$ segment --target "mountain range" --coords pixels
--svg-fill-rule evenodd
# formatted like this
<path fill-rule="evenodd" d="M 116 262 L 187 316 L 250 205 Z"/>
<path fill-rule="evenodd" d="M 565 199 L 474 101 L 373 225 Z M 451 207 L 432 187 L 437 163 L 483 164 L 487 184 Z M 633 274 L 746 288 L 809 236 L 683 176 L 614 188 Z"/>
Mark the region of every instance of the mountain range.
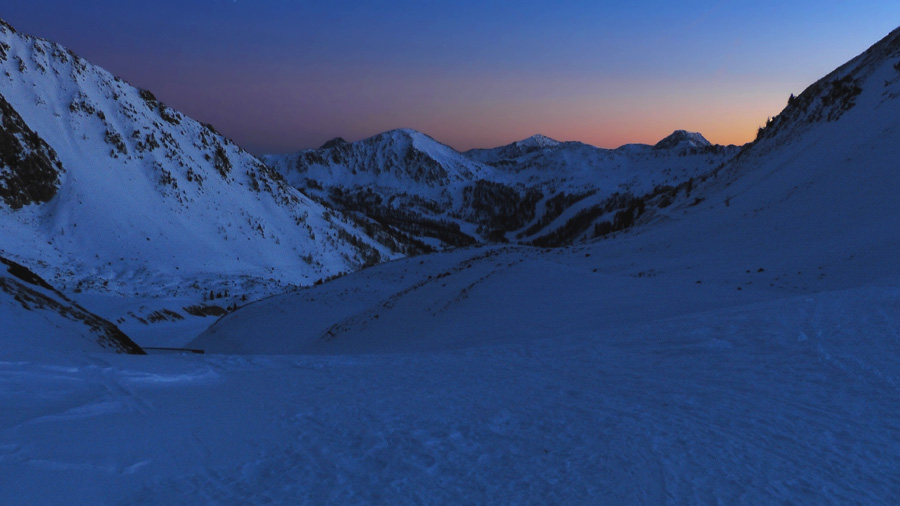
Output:
<path fill-rule="evenodd" d="M 206 319 L 264 296 L 308 285 L 401 256 L 461 246 L 510 242 L 548 246 L 572 244 L 630 226 L 638 214 L 640 197 L 652 191 L 671 193 L 734 156 L 738 147 L 711 146 L 701 135 L 678 131 L 656 145 L 628 145 L 612 150 L 537 136 L 499 148 L 461 153 L 413 130 L 393 130 L 352 144 L 336 138 L 319 149 L 257 159 L 207 125 L 193 120 L 57 44 L 20 33 L 6 23 L 0 24 L 0 112 L 3 122 L 0 176 L 0 229 L 4 237 L 0 253 L 37 271 L 56 287 L 111 309 L 103 315 L 133 333 L 158 333 L 161 328 L 186 327 L 177 333 L 196 333 L 209 324 Z M 123 295 L 135 302 L 107 304 Z"/>
<path fill-rule="evenodd" d="M 0 348 L 0 498 L 26 503 L 157 504 L 385 504 L 455 503 L 668 504 L 895 504 L 900 494 L 898 331 L 900 327 L 900 170 L 900 28 L 794 97 L 744 146 L 713 146 L 698 134 L 679 130 L 654 145 L 631 144 L 610 150 L 538 135 L 499 148 L 460 152 L 414 130 L 393 130 L 354 143 L 335 138 L 318 149 L 257 159 L 220 135 L 55 44 L 0 26 Z"/>
<path fill-rule="evenodd" d="M 559 300 L 589 296 L 595 305 L 587 313 L 624 315 L 635 300 L 654 301 L 659 297 L 644 290 L 660 290 L 666 297 L 689 290 L 731 290 L 700 300 L 717 305 L 736 296 L 743 300 L 847 288 L 900 276 L 895 254 L 900 250 L 900 203 L 895 194 L 900 185 L 900 143 L 893 142 L 900 130 L 900 30 L 789 100 L 784 110 L 760 130 L 756 140 L 740 148 L 711 147 L 700 135 L 678 131 L 655 146 L 628 145 L 612 151 L 536 137 L 500 148 L 453 155 L 458 165 L 477 158 L 482 175 L 492 168 L 502 175 L 525 175 L 542 188 L 566 188 L 567 194 L 585 183 L 597 160 L 641 160 L 645 165 L 622 184 L 632 186 L 642 222 L 614 240 L 589 241 L 545 255 L 528 248 L 510 246 L 481 253 L 463 252 L 420 262 L 414 258 L 382 265 L 331 285 L 266 300 L 218 322 L 194 344 L 208 348 L 235 351 L 251 344 L 242 342 L 252 324 L 263 337 L 261 346 L 270 352 L 319 352 L 333 346 L 337 352 L 386 349 L 392 351 L 417 347 L 422 335 L 445 334 L 481 341 L 484 333 L 459 327 L 461 321 L 481 326 L 480 307 L 490 307 L 498 319 L 504 310 L 512 311 L 505 324 L 521 330 L 557 319 L 539 310 L 545 291 L 555 291 Z M 317 178 L 331 165 L 307 161 L 339 157 L 327 147 L 291 157 Z M 342 153 L 383 155 L 378 138 L 342 145 Z M 540 289 L 509 290 L 507 270 L 522 279 L 541 279 Z M 346 293 L 346 282 L 368 287 L 337 305 L 330 290 Z M 567 266 L 556 281 L 543 279 L 548 260 Z M 304 320 L 304 328 L 260 315 L 276 311 Z M 401 130 L 388 135 L 434 145 L 427 137 Z M 687 160 L 680 178 L 659 169 Z M 508 307 L 492 302 L 500 292 L 519 301 Z M 259 321 L 276 321 L 285 332 L 257 327 Z M 596 318 L 573 318 L 587 329 L 597 327 Z M 576 159 L 585 163 L 564 163 L 573 152 L 591 154 Z M 296 185 L 298 175 L 274 163 Z M 538 160 L 558 160 L 543 173 Z M 407 328 L 412 314 L 422 320 L 415 328 Z M 614 182 L 623 181 L 627 170 L 609 177 Z M 608 232 L 597 222 L 588 233 Z M 370 189 L 382 184 L 378 178 L 368 179 Z M 609 186 L 606 192 L 624 192 L 623 186 Z M 603 293 L 616 285 L 614 299 Z M 669 302 L 657 301 L 662 314 Z M 558 317 L 572 319 L 569 308 Z M 406 188 L 435 188 L 437 183 Z M 647 285 L 642 278 L 652 276 L 654 285 Z M 223 343 L 241 342 L 234 350 Z M 684 286 L 659 288 L 671 282 Z"/>

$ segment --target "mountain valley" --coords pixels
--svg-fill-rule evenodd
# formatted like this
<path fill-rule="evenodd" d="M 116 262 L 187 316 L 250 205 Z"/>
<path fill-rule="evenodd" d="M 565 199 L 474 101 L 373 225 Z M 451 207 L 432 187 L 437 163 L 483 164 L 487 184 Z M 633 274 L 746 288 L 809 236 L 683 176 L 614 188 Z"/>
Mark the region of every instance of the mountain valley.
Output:
<path fill-rule="evenodd" d="M 679 130 L 654 145 L 628 144 L 612 150 L 537 135 L 502 147 L 460 152 L 412 129 L 391 130 L 353 143 L 338 138 L 317 149 L 256 158 L 224 137 L 54 43 L 25 35 L 0 23 L 0 363 L 0 499 L 33 504 L 788 504 L 895 504 L 900 498 L 900 361 L 900 169 L 900 28 L 794 97 L 744 146 L 714 146 L 698 133 Z"/>

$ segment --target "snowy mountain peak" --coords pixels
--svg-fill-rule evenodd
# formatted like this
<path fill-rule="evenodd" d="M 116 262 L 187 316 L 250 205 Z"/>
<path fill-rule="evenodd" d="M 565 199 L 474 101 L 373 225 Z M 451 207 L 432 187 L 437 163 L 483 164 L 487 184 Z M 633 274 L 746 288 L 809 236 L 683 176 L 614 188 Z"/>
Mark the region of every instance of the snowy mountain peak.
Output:
<path fill-rule="evenodd" d="M 498 161 L 501 165 L 509 165 L 512 160 L 527 156 L 540 156 L 541 153 L 550 153 L 565 146 L 572 146 L 580 143 L 567 142 L 565 143 L 558 141 L 540 134 L 536 134 L 528 138 L 495 148 L 481 149 L 473 149 L 465 152 L 466 156 L 474 160 L 491 165 L 497 165 Z"/>
<path fill-rule="evenodd" d="M 359 141 L 364 143 L 377 142 L 382 142 L 386 141 L 398 143 L 414 143 L 418 145 L 426 146 L 430 144 L 440 144 L 431 137 L 423 133 L 413 129 L 404 128 L 386 131 L 369 138 Z"/>
<path fill-rule="evenodd" d="M 316 181 L 325 186 L 339 185 L 350 186 L 357 184 L 368 187 L 374 186 L 405 191 L 418 186 L 417 191 L 426 191 L 430 188 L 482 176 L 483 168 L 448 146 L 442 144 L 425 134 L 411 129 L 395 129 L 352 143 L 337 139 L 328 142 L 319 149 L 306 150 L 289 155 L 270 155 L 263 158 L 266 163 L 280 171 L 290 183 L 299 186 L 306 180 Z"/>
<path fill-rule="evenodd" d="M 430 137 L 423 133 L 414 129 L 408 128 L 399 128 L 395 129 L 391 129 L 381 133 L 372 137 L 380 137 L 385 136 L 395 138 L 409 138 Z"/>
<path fill-rule="evenodd" d="M 691 148 L 704 148 L 713 145 L 699 133 L 695 132 L 691 132 L 684 130 L 677 130 L 654 145 L 655 149 Z"/>
<path fill-rule="evenodd" d="M 545 148 L 554 147 L 560 145 L 560 142 L 546 136 L 539 134 L 537 134 L 527 138 L 516 142 L 515 145 L 528 148 Z"/>
<path fill-rule="evenodd" d="M 441 161 L 458 157 L 459 153 L 454 149 L 439 142 L 430 136 L 426 134 L 413 129 L 404 128 L 402 129 L 396 129 L 384 132 L 363 140 L 359 143 L 382 145 L 391 145 L 405 149 L 412 148 L 416 150 L 427 154 L 437 161 Z"/>

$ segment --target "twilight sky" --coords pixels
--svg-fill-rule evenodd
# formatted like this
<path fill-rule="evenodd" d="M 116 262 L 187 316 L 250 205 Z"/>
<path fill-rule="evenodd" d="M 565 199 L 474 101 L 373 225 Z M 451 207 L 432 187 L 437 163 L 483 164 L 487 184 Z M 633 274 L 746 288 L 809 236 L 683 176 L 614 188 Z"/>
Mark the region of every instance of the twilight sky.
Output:
<path fill-rule="evenodd" d="M 465 0 L 155 0 L 22 0 L 3 7 L 0 16 L 21 31 L 57 41 L 198 120 L 210 123 L 253 153 L 286 152 L 318 146 L 337 135 L 355 141 L 392 128 L 412 127 L 460 150 L 496 146 L 540 133 L 561 140 L 577 140 L 605 148 L 630 142 L 654 143 L 677 128 L 698 131 L 717 144 L 749 142 L 765 119 L 780 112 L 787 99 L 883 37 L 900 24 L 900 3 L 896 0 L 746 0 L 612 1 L 596 0 L 517 1 Z"/>

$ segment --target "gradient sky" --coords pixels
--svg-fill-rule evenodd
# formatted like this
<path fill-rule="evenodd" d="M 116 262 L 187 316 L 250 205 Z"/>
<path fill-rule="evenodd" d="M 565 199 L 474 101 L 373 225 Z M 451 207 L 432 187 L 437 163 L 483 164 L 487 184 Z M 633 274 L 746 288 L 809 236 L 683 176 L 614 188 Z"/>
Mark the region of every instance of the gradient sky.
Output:
<path fill-rule="evenodd" d="M 759 125 L 782 109 L 788 98 L 882 38 L 900 23 L 900 0 L 619 1 L 585 0 L 532 1 L 344 0 L 152 0 L 17 0 L 0 8 L 0 16 L 21 31 L 57 41 L 198 120 L 210 123 L 253 153 L 286 152 L 318 146 L 337 135 L 353 141 L 393 128 L 412 127 L 460 150 L 501 145 L 539 133 L 561 140 L 578 140 L 605 148 L 630 142 L 654 143 L 677 128 L 698 131 L 715 143 L 745 143 L 753 138 Z"/>

